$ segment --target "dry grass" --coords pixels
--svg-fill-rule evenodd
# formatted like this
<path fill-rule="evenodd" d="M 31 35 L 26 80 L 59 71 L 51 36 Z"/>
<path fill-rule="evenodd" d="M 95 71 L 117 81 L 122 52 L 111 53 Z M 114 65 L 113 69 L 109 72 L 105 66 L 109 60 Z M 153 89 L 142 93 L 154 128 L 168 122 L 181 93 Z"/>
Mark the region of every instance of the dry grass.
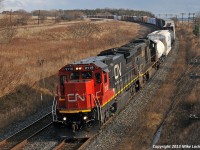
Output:
<path fill-rule="evenodd" d="M 57 83 L 56 74 L 61 67 L 77 60 L 98 54 L 102 50 L 119 46 L 127 42 L 138 35 L 137 31 L 141 28 L 138 25 L 130 23 L 111 21 L 108 22 L 102 21 L 97 23 L 85 22 L 75 22 L 67 24 L 41 27 L 29 27 L 19 28 L 17 34 L 12 42 L 8 44 L 0 44 L 0 62 L 1 66 L 0 71 L 0 78 L 1 82 L 0 91 L 0 122 L 5 122 L 0 124 L 1 127 L 15 120 L 14 114 L 18 115 L 16 118 L 20 118 L 19 116 L 24 116 L 34 111 L 37 107 L 41 107 L 40 93 L 43 93 L 44 97 L 42 103 L 45 105 L 51 103 L 55 87 Z M 7 118 L 13 118 L 6 122 Z M 42 71 L 42 63 L 44 68 Z"/>
<path fill-rule="evenodd" d="M 200 115 L 199 112 L 200 105 L 199 96 L 200 98 L 199 90 L 200 92 L 198 81 L 193 85 L 195 86 L 191 86 L 190 92 L 183 94 L 187 94 L 181 100 L 181 101 L 178 106 L 167 120 L 166 126 L 162 132 L 161 139 L 161 141 L 157 144 L 188 144 L 190 145 L 195 144 L 199 144 L 200 137 L 199 136 L 198 132 L 200 131 L 199 124 L 199 123 L 194 121 L 194 122 L 189 120 L 189 115 L 192 114 Z M 180 39 L 181 45 L 180 50 L 182 51 L 179 51 L 186 54 L 184 55 L 180 55 L 179 58 L 180 60 L 180 56 L 182 56 L 181 59 L 185 59 L 183 62 L 185 61 L 185 66 L 183 63 L 181 66 L 186 68 L 188 67 L 187 65 L 191 59 L 198 55 L 199 57 L 200 53 L 200 49 L 198 45 L 198 39 L 192 34 L 192 30 L 191 29 L 186 27 L 183 27 L 179 29 L 179 33 L 182 35 Z M 184 37 L 187 35 L 187 38 Z M 178 69 L 181 70 L 183 69 Z"/>
<path fill-rule="evenodd" d="M 159 89 L 153 99 L 141 114 L 137 122 L 140 125 L 132 128 L 129 135 L 123 140 L 124 142 L 119 149 L 145 149 L 143 150 L 149 149 L 153 138 L 154 134 L 162 122 L 165 117 L 166 112 L 170 107 L 171 102 L 173 101 L 172 97 L 177 94 L 179 87 L 177 84 L 180 79 L 184 73 L 188 66 L 187 65 L 191 58 L 195 57 L 196 55 L 200 55 L 200 52 L 198 44 L 197 39 L 192 33 L 192 29 L 188 29 L 187 27 L 181 27 L 177 29 L 177 33 L 180 41 L 180 45 L 178 57 L 175 62 L 173 66 L 170 70 L 170 74 L 167 77 L 167 81 Z M 176 144 L 186 144 L 193 143 L 197 142 L 199 138 L 194 130 L 200 131 L 198 122 L 188 126 L 188 111 L 194 113 L 199 111 L 200 106 L 199 96 L 200 98 L 199 85 L 196 85 L 188 95 L 187 97 L 184 97 L 185 101 L 183 101 L 170 117 L 167 120 L 167 124 L 166 128 L 162 131 L 161 142 L 157 145 Z M 182 141 L 189 141 L 185 142 Z"/>

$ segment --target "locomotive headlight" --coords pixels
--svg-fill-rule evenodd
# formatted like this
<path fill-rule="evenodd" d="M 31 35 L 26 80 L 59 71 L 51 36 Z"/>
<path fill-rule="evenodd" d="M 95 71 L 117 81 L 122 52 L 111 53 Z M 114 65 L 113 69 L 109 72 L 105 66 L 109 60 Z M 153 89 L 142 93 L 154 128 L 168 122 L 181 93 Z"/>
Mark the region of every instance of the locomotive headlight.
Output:
<path fill-rule="evenodd" d="M 67 117 L 63 117 L 63 121 L 66 121 L 67 119 Z"/>
<path fill-rule="evenodd" d="M 89 117 L 85 116 L 84 115 L 83 120 L 87 120 L 87 118 Z"/>

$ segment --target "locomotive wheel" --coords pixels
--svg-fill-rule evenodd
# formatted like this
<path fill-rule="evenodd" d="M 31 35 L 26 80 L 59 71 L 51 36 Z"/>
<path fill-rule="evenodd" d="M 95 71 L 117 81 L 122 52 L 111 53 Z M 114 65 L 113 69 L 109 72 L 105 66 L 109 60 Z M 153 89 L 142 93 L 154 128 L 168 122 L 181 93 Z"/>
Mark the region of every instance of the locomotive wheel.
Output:
<path fill-rule="evenodd" d="M 156 67 L 157 70 L 159 70 L 159 63 Z"/>
<path fill-rule="evenodd" d="M 158 61 L 155 66 L 155 70 L 158 70 L 159 68 L 160 63 Z"/>
<path fill-rule="evenodd" d="M 138 80 L 135 85 L 135 90 L 137 93 L 140 89 L 140 84 Z"/>
<path fill-rule="evenodd" d="M 149 72 L 147 72 L 145 76 L 146 76 L 146 81 L 150 80 L 149 79 Z"/>
<path fill-rule="evenodd" d="M 93 113 L 92 113 L 94 120 L 98 120 L 98 116 L 97 111 L 96 109 L 93 109 Z"/>

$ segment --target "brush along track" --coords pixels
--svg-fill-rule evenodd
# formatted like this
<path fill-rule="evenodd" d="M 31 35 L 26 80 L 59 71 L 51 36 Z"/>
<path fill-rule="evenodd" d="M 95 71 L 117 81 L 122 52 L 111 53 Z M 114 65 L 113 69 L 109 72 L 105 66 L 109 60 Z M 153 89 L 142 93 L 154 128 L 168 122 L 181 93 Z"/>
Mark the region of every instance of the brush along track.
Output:
<path fill-rule="evenodd" d="M 48 113 L 48 114 L 41 118 L 36 121 L 30 125 L 21 130 L 15 134 L 4 140 L 0 142 L 0 149 L 6 150 L 9 149 L 17 149 L 17 148 L 22 146 L 27 142 L 26 140 L 43 129 L 44 128 L 46 127 L 51 123 L 52 117 L 51 113 Z"/>
<path fill-rule="evenodd" d="M 169 108 L 165 115 L 165 116 L 162 122 L 158 128 L 158 129 L 155 134 L 151 145 L 151 149 L 153 149 L 153 145 L 157 143 L 157 142 L 160 138 L 161 130 L 164 128 L 162 127 L 168 126 L 167 124 L 170 117 L 174 114 L 178 107 L 180 107 L 187 97 L 188 95 L 199 82 L 200 81 L 193 78 L 192 79 L 189 72 L 199 72 L 200 70 L 200 66 L 196 66 L 195 64 L 191 64 L 187 66 L 187 69 L 183 75 L 181 75 L 176 83 L 177 89 L 174 93 L 175 93 L 171 99 L 172 99 L 172 103 L 171 103 Z M 167 135 L 167 138 L 168 144 L 173 144 L 178 142 L 174 142 L 175 140 L 176 139 L 172 139 L 172 135 L 176 133 L 171 133 L 170 131 L 164 130 L 165 133 L 163 134 Z M 188 118 L 190 117 L 188 113 Z M 175 126 L 172 127 L 175 129 Z M 161 144 L 160 142 L 159 144 Z M 169 133 L 166 133 L 167 132 Z"/>

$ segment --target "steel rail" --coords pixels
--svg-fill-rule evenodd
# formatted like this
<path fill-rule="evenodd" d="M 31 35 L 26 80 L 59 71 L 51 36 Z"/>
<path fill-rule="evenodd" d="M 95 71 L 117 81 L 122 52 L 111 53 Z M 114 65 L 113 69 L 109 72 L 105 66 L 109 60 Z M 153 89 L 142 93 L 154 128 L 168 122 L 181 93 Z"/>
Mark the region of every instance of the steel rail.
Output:
<path fill-rule="evenodd" d="M 0 149 L 4 147 L 9 148 L 9 149 L 13 147 L 17 144 L 22 140 L 24 140 L 28 138 L 32 135 L 34 134 L 32 133 L 33 131 L 30 133 L 26 131 L 32 128 L 35 130 L 40 131 L 36 129 L 41 127 L 40 123 L 41 125 L 41 123 L 45 123 L 45 127 L 48 125 L 46 125 L 47 123 L 45 121 L 49 122 L 48 121 L 50 116 L 51 118 L 51 112 L 49 113 L 35 121 L 29 125 L 15 133 L 9 137 L 4 140 L 0 142 Z M 37 125 L 40 125 L 40 126 L 37 127 Z M 22 134 L 22 138 L 21 136 Z M 48 120 L 45 120 L 46 119 Z M 34 132 L 35 134 L 35 131 Z"/>
<path fill-rule="evenodd" d="M 50 123 L 41 129 L 37 131 L 26 139 L 22 141 L 10 149 L 13 150 L 17 150 L 21 148 L 27 144 L 29 140 L 35 136 L 43 131 L 48 127 L 54 123 L 52 122 Z"/>

